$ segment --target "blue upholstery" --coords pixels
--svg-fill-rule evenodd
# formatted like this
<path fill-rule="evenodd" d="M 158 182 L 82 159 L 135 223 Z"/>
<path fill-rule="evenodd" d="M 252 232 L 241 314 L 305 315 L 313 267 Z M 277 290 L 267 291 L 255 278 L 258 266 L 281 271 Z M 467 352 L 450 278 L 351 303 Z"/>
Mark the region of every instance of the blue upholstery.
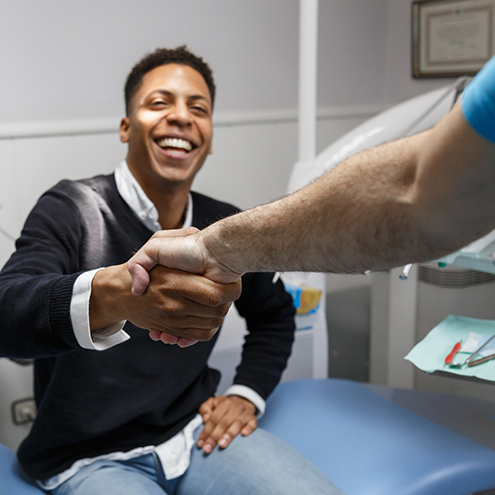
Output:
<path fill-rule="evenodd" d="M 260 425 L 288 443 L 304 455 L 349 495 L 466 495 L 495 487 L 495 404 L 452 396 L 363 385 L 352 381 L 331 379 L 327 380 L 305 380 L 280 384 L 268 400 L 266 413 L 260 421 Z M 14 452 L 0 444 L 0 493 L 8 495 L 43 495 L 41 490 L 23 480 L 19 472 Z"/>
<path fill-rule="evenodd" d="M 304 455 L 349 495 L 466 495 L 479 491 L 495 488 L 495 404 L 446 395 L 369 386 L 346 380 L 329 379 L 325 380 L 304 380 L 280 384 L 268 400 L 266 412 L 259 425 L 278 436 Z M 472 429 L 475 438 L 480 441 L 474 441 L 468 433 Z M 484 444 L 494 444 L 492 448 Z"/>
<path fill-rule="evenodd" d="M 0 444 L 0 493 L 7 495 L 44 495 L 43 491 L 28 482 L 23 480 L 18 468 L 16 457 L 14 452 L 6 447 Z"/>

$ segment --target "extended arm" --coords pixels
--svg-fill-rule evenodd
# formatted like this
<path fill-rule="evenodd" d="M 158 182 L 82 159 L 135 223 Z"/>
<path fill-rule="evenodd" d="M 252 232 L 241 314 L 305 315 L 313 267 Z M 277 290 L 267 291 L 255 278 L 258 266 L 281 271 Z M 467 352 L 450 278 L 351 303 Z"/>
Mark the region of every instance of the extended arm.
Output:
<path fill-rule="evenodd" d="M 146 270 L 158 263 L 203 274 L 219 282 L 232 281 L 246 271 L 291 271 L 295 270 L 351 273 L 384 269 L 411 262 L 427 261 L 452 252 L 485 234 L 495 227 L 495 146 L 475 132 L 465 120 L 460 107 L 456 106 L 436 127 L 421 134 L 383 145 L 355 155 L 318 180 L 290 196 L 225 219 L 194 235 L 183 239 L 180 244 L 160 233 L 133 258 L 129 266 L 139 292 L 146 283 Z"/>
<path fill-rule="evenodd" d="M 246 212 L 218 223 L 198 235 L 198 242 L 206 247 L 208 254 L 234 272 L 253 270 L 296 270 L 352 273 L 367 270 L 379 270 L 410 262 L 431 260 L 460 248 L 495 228 L 495 146 L 477 134 L 465 121 L 458 105 L 434 128 L 422 134 L 380 146 L 354 156 L 320 179 L 292 195 L 281 200 Z"/>

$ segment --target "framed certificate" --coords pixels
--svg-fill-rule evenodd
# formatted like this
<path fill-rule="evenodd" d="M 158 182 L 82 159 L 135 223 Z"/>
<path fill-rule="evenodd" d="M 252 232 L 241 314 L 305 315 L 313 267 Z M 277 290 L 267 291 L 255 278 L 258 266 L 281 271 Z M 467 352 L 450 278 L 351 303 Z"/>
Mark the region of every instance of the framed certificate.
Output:
<path fill-rule="evenodd" d="M 467 75 L 475 75 L 491 57 L 495 52 L 495 0 L 415 0 L 412 5 L 413 78 L 434 77 L 447 77 Z"/>

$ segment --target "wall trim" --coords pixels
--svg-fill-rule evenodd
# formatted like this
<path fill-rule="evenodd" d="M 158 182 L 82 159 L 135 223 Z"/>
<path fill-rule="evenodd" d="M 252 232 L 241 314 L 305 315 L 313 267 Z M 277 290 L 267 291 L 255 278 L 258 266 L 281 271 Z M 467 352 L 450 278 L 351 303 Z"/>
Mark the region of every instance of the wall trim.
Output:
<path fill-rule="evenodd" d="M 100 118 L 102 119 L 87 119 L 46 121 L 18 122 L 8 122 L 0 124 L 0 139 L 24 138 L 45 137 L 65 136 L 69 135 L 92 134 L 117 133 L 120 125 L 120 119 Z"/>
<path fill-rule="evenodd" d="M 0 139 L 48 137 L 88 134 L 96 134 L 117 133 L 120 125 L 120 118 L 96 118 L 90 119 L 20 122 L 8 122 L 0 123 Z M 224 127 L 244 125 L 260 125 L 297 122 L 298 114 L 297 109 L 287 109 L 285 110 L 268 110 L 237 112 L 219 112 L 213 116 L 214 127 Z M 320 121 L 353 118 L 369 118 L 386 109 L 386 105 L 366 105 L 368 106 L 319 108 L 316 118 Z"/>
<path fill-rule="evenodd" d="M 216 127 L 225 127 L 233 125 L 251 125 L 273 123 L 298 122 L 298 111 L 295 109 L 286 109 L 284 110 L 267 110 L 239 112 L 220 112 L 212 118 Z M 369 118 L 387 109 L 387 105 L 365 105 L 367 106 L 344 107 L 326 107 L 318 109 L 317 114 L 318 121 L 327 120 L 355 118 Z"/>

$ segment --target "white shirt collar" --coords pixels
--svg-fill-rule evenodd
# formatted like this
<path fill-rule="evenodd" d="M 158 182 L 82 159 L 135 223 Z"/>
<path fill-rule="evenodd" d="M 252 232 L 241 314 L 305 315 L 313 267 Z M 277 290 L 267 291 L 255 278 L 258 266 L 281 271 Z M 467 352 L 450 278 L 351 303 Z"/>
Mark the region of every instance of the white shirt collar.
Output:
<path fill-rule="evenodd" d="M 149 199 L 136 179 L 132 174 L 125 160 L 123 160 L 117 167 L 115 171 L 115 178 L 118 191 L 121 196 L 141 222 L 149 229 L 154 232 L 163 230 L 158 222 L 158 212 L 153 202 Z M 193 204 L 191 195 L 189 192 L 184 221 L 182 228 L 189 228 L 192 224 L 192 216 Z"/>

